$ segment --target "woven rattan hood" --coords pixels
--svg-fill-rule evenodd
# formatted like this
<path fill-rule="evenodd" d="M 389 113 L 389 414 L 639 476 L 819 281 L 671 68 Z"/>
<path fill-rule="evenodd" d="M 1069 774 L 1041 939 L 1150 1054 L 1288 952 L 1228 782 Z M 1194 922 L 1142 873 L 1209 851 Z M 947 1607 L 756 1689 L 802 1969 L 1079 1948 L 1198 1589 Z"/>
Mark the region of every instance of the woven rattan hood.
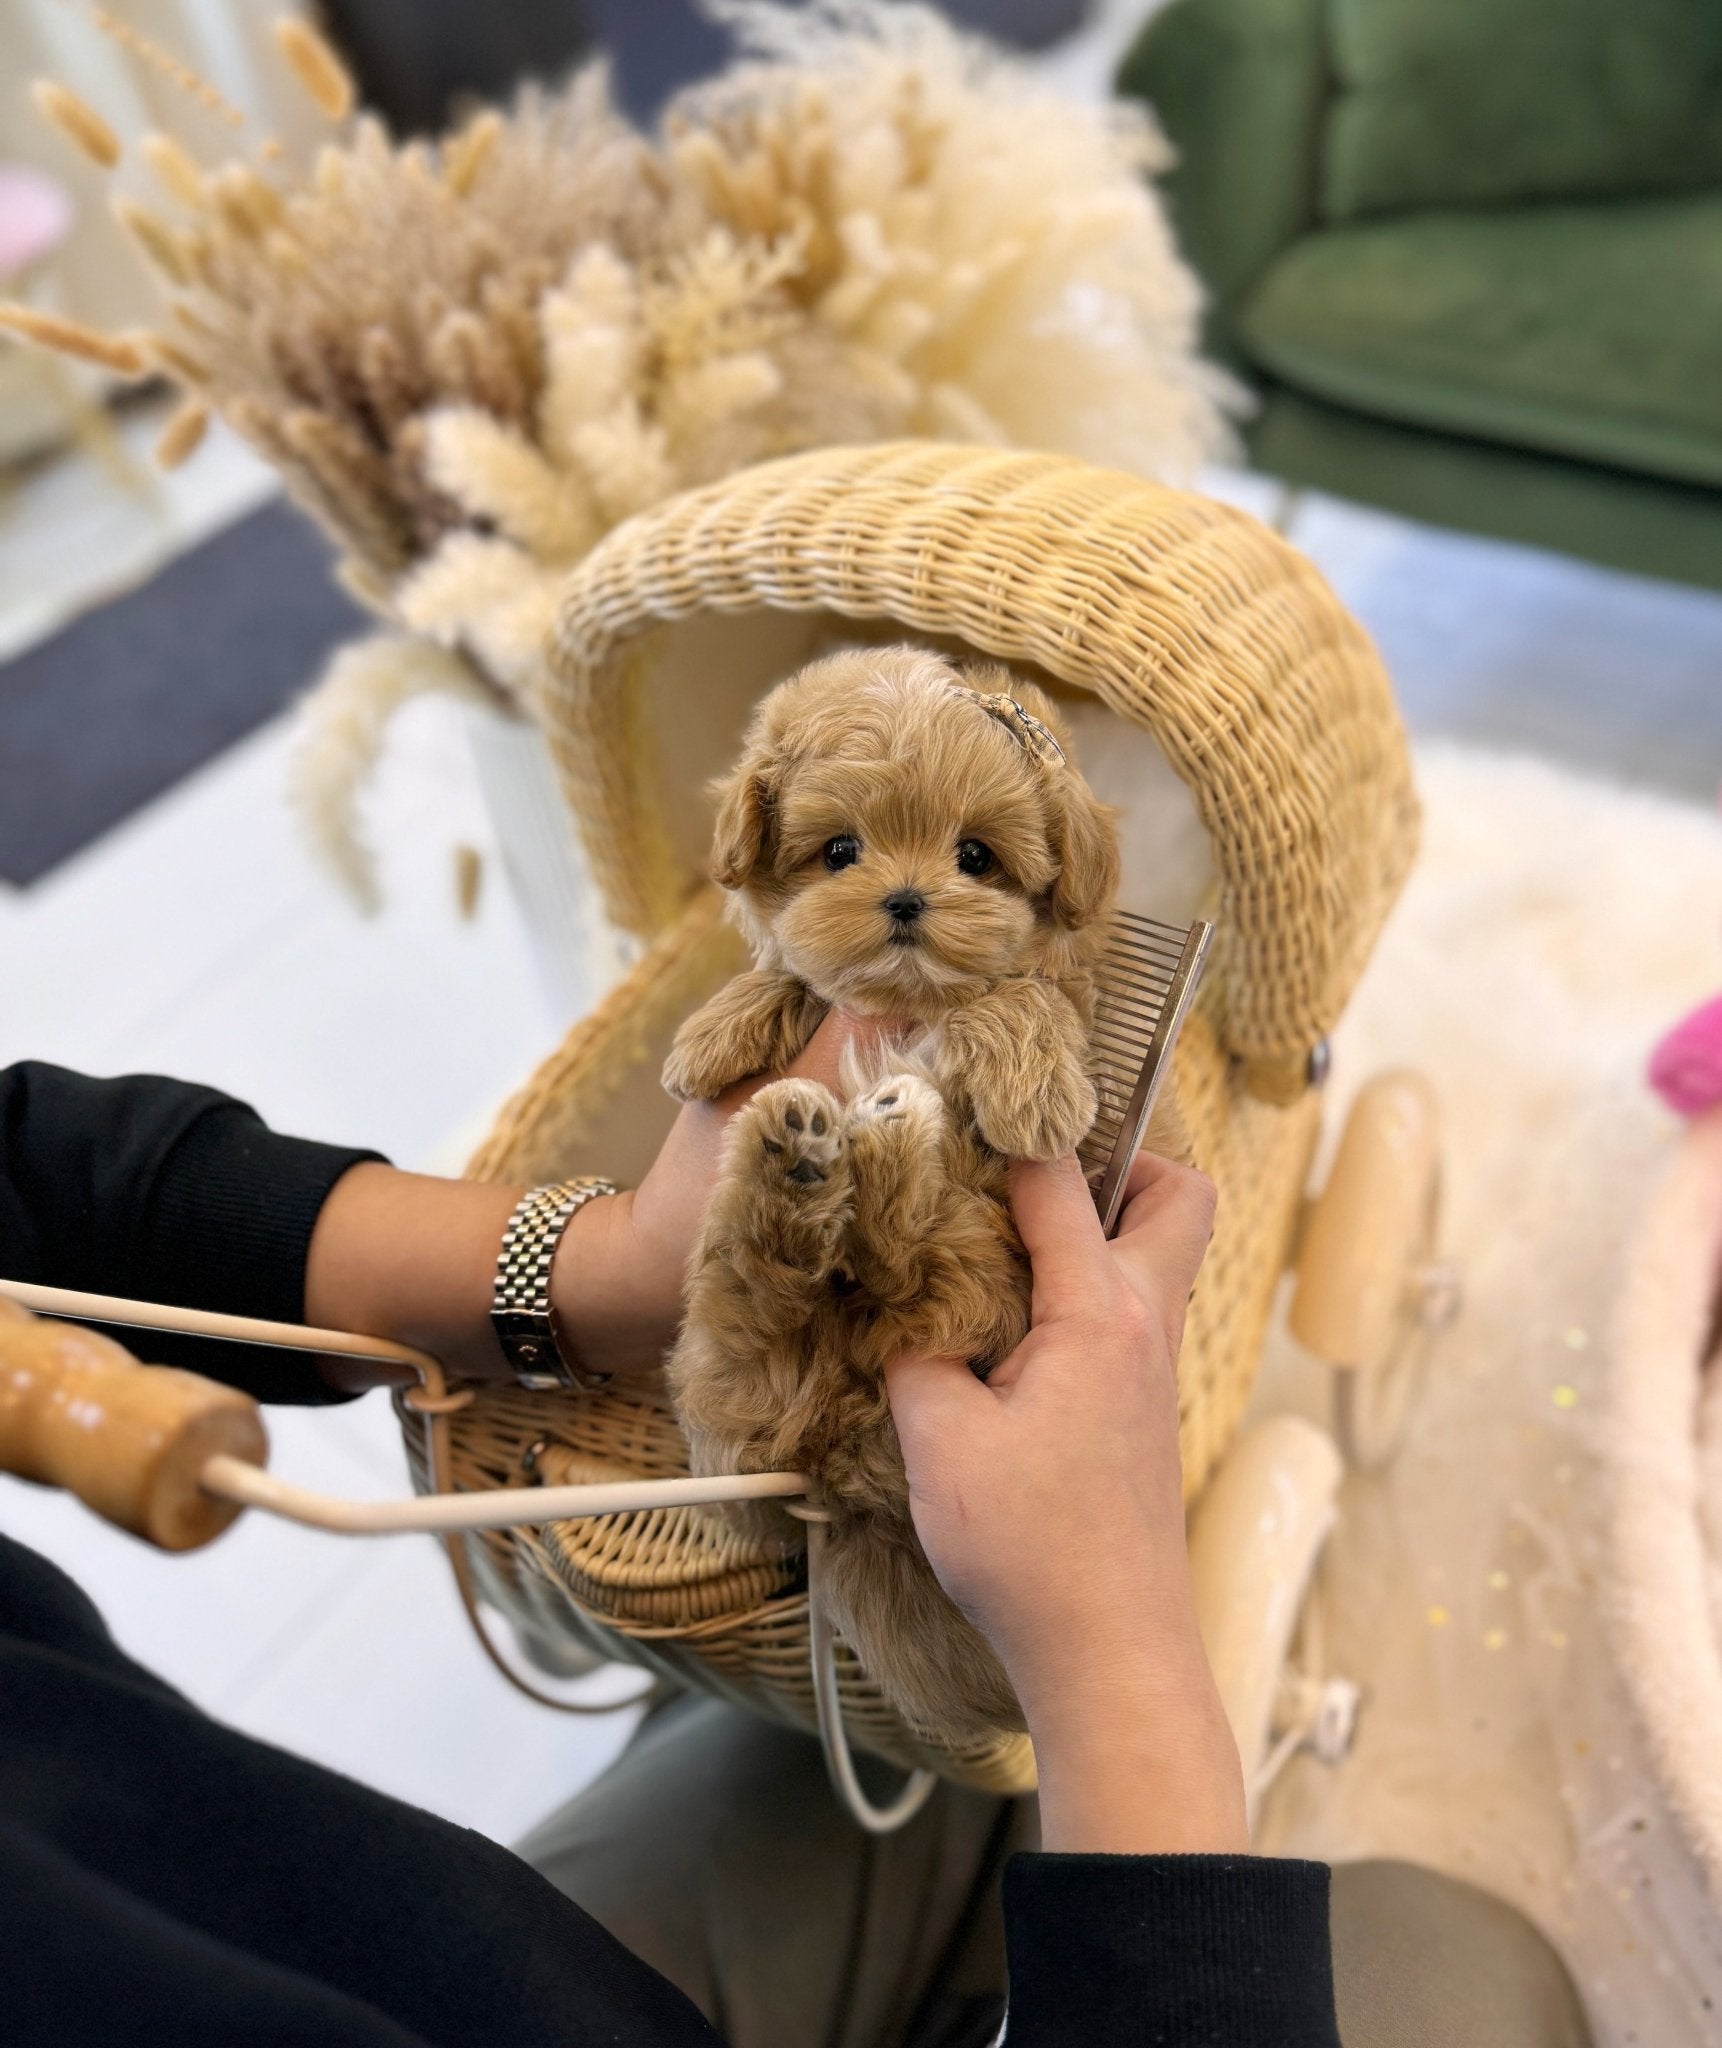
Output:
<path fill-rule="evenodd" d="M 1310 1049 L 1335 1025 L 1415 852 L 1417 812 L 1402 724 L 1376 650 L 1310 562 L 1259 521 L 1225 504 L 1062 457 L 919 441 L 817 451 L 749 468 L 637 516 L 609 534 L 567 579 L 539 711 L 610 917 L 627 931 L 654 935 L 683 907 L 700 877 L 676 848 L 668 814 L 694 793 L 667 787 L 639 701 L 641 640 L 657 626 L 707 613 L 821 612 L 942 637 L 1096 694 L 1121 718 L 1147 729 L 1189 787 L 1213 846 L 1220 887 L 1213 1005 L 1224 1045 L 1246 1063 L 1252 1093 L 1283 1102 L 1302 1089 Z"/>

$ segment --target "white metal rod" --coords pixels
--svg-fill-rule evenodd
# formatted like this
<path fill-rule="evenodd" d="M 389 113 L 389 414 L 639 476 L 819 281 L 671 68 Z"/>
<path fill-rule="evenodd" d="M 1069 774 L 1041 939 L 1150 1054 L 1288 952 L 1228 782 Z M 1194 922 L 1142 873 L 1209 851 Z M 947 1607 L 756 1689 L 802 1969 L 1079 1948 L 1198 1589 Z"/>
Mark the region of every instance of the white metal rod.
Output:
<path fill-rule="evenodd" d="M 415 1531 L 440 1532 L 530 1526 L 586 1516 L 806 1494 L 809 1482 L 797 1473 L 777 1472 L 429 1495 L 393 1501 L 348 1501 L 300 1487 L 245 1461 L 222 1453 L 206 1461 L 199 1482 L 207 1493 L 313 1527 L 346 1534 L 381 1534 Z"/>
<path fill-rule="evenodd" d="M 425 1353 L 387 1339 L 162 1304 L 3 1280 L 0 1292 L 35 1313 L 120 1326 L 156 1330 L 408 1367 L 418 1375 L 428 1361 Z"/>
<path fill-rule="evenodd" d="M 818 1725 L 829 1777 L 839 1797 L 854 1818 L 869 1834 L 890 1835 L 916 1816 L 934 1790 L 938 1779 L 932 1771 L 918 1767 L 909 1773 L 894 1799 L 885 1807 L 874 1806 L 859 1781 L 843 1724 L 833 1628 L 823 1595 L 823 1575 L 830 1525 L 818 1519 L 808 1522 L 808 1603 L 811 1663 Z"/>

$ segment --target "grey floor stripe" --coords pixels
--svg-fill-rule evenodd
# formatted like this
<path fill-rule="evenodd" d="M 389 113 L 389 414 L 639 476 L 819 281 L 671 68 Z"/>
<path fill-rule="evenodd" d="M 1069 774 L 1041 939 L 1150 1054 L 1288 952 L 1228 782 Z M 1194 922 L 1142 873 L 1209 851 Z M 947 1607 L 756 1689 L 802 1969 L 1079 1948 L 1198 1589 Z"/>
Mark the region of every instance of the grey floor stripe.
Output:
<path fill-rule="evenodd" d="M 274 502 L 174 560 L 148 583 L 80 617 L 72 625 L 0 669 L 0 879 L 26 888 L 270 719 L 315 679 L 328 651 L 362 622 L 362 614 L 331 580 L 328 546 L 299 513 Z"/>

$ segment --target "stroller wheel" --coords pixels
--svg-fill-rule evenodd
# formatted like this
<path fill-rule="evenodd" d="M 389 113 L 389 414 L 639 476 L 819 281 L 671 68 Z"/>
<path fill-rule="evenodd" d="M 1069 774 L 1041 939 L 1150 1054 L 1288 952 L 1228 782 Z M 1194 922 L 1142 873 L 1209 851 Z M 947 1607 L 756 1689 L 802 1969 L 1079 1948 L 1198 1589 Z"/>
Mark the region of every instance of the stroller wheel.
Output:
<path fill-rule="evenodd" d="M 1189 1548 L 1199 1627 L 1242 1764 L 1253 1823 L 1256 1800 L 1277 1767 L 1286 1714 L 1287 1666 L 1324 1542 L 1332 1526 L 1343 1466 L 1328 1434 L 1298 1417 L 1278 1414 L 1250 1428 L 1228 1451 L 1192 1513 Z"/>
<path fill-rule="evenodd" d="M 1440 1194 L 1437 1109 L 1431 1085 L 1418 1073 L 1399 1071 L 1376 1076 L 1361 1090 L 1350 1113 L 1326 1184 L 1311 1206 L 1299 1252 L 1289 1326 L 1300 1344 L 1336 1369 L 1335 1421 L 1348 1461 L 1367 1470 L 1386 1464 L 1398 1449 L 1422 1387 L 1435 1339 L 1457 1314 L 1461 1296 L 1456 1270 L 1437 1258 Z"/>

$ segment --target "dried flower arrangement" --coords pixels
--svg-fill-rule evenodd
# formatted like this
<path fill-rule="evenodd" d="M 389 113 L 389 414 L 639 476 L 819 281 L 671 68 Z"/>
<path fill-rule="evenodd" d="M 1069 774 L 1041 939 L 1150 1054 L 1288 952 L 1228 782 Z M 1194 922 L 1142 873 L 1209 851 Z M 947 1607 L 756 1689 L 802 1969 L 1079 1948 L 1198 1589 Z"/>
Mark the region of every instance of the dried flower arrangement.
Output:
<path fill-rule="evenodd" d="M 909 434 L 1043 446 L 1178 480 L 1224 443 L 1231 387 L 1194 353 L 1200 302 L 1147 178 L 1167 157 L 1139 110 L 1089 108 L 1050 96 L 1007 60 L 923 8 L 871 0 L 711 0 L 740 36 L 744 58 L 673 102 L 655 138 L 638 133 L 613 109 L 600 67 L 561 91 L 481 113 L 434 145 L 394 143 L 354 100 L 342 63 L 301 20 L 278 25 L 281 55 L 339 132 L 302 173 L 273 151 L 207 168 L 165 134 L 141 145 L 171 211 L 122 196 L 115 205 L 165 292 L 159 332 L 117 338 L 6 306 L 0 324 L 126 375 L 165 375 L 186 393 L 156 452 L 165 465 L 188 458 L 215 412 L 267 457 L 343 550 L 342 575 L 383 626 L 340 652 L 310 702 L 297 791 L 313 836 L 362 902 L 375 900 L 374 865 L 354 823 L 357 797 L 398 703 L 431 688 L 531 710 L 556 591 L 564 572 L 614 524 L 670 493 L 778 453 Z M 120 146 L 101 116 L 59 86 L 40 88 L 42 111 L 99 162 L 116 162 Z"/>

